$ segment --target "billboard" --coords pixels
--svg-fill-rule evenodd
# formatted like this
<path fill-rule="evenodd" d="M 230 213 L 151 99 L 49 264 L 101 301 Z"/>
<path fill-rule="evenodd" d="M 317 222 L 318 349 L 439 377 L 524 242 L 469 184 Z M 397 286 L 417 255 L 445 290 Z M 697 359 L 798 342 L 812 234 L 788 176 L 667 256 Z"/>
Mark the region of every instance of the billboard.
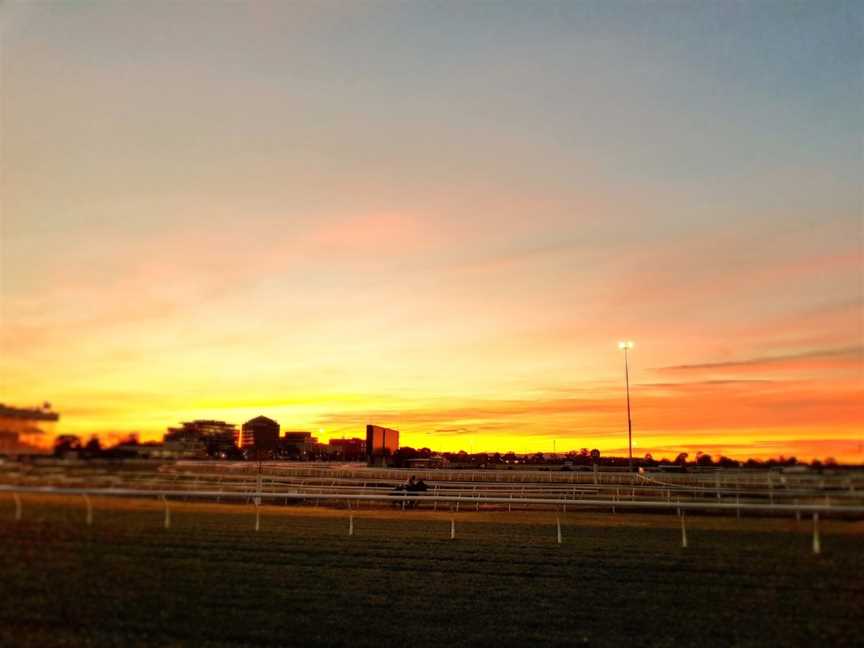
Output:
<path fill-rule="evenodd" d="M 367 457 L 371 458 L 376 457 L 389 456 L 395 453 L 399 446 L 399 434 L 398 430 L 391 429 L 369 424 L 366 427 L 366 447 Z"/>

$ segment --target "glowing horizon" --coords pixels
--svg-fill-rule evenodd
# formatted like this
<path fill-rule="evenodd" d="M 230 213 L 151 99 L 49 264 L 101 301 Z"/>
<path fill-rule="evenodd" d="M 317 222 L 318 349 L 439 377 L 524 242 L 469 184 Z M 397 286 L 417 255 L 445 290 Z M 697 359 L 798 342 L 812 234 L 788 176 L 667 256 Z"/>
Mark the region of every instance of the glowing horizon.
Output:
<path fill-rule="evenodd" d="M 629 353 L 635 455 L 724 454 L 734 458 L 792 456 L 864 463 L 864 321 L 861 153 L 864 58 L 858 5 L 613 6 L 585 1 L 538 11 L 523 3 L 414 5 L 265 3 L 217 5 L 4 5 L 3 16 L 4 125 L 0 262 L 0 402 L 21 407 L 50 400 L 61 414 L 56 432 L 115 439 L 133 432 L 150 441 L 181 421 L 204 417 L 238 424 L 263 413 L 288 429 L 325 430 L 324 437 L 361 436 L 367 422 L 400 429 L 403 445 L 453 451 L 546 452 L 598 448 L 605 454 L 627 452 L 622 340 L 636 341 Z"/>

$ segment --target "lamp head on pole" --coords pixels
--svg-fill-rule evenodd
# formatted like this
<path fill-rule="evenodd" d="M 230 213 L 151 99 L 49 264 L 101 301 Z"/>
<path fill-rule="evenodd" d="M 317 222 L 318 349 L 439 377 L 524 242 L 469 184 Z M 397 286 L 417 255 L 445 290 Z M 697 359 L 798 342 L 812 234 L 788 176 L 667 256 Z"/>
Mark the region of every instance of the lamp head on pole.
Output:
<path fill-rule="evenodd" d="M 631 349 L 635 346 L 633 341 L 632 340 L 629 340 L 625 341 L 619 341 L 618 343 L 618 347 L 620 350 L 624 350 Z"/>

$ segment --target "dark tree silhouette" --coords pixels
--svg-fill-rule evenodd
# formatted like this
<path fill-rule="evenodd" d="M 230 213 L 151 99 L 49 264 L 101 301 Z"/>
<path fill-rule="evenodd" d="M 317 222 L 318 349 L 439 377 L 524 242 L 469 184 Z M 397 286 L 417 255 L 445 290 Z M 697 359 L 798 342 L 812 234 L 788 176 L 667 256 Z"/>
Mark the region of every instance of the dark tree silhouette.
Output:
<path fill-rule="evenodd" d="M 81 451 L 81 442 L 79 436 L 65 434 L 57 436 L 54 442 L 53 449 L 54 456 L 61 457 L 68 453 Z"/>
<path fill-rule="evenodd" d="M 709 467 L 715 465 L 710 455 L 699 452 L 697 455 L 697 459 L 696 461 L 697 465 L 702 466 Z"/>
<path fill-rule="evenodd" d="M 102 447 L 99 438 L 95 436 L 92 436 L 83 448 L 83 454 L 88 458 L 94 458 L 102 456 Z"/>

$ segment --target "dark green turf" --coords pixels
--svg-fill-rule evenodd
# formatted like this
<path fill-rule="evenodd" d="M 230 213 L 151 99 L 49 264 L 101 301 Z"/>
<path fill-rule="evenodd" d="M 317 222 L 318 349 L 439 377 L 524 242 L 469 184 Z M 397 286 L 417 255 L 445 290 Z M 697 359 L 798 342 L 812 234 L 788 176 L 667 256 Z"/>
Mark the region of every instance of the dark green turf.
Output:
<path fill-rule="evenodd" d="M 357 520 L 357 537 L 347 538 L 344 518 L 270 517 L 256 535 L 248 508 L 233 514 L 175 512 L 173 529 L 162 530 L 160 512 L 98 510 L 93 528 L 83 526 L 81 510 L 44 505 L 15 524 L 8 515 L 0 523 L 0 646 L 260 645 L 431 646 L 462 645 L 644 645 L 675 646 L 860 645 L 864 635 L 864 556 L 859 535 L 836 535 L 823 538 L 825 554 L 812 556 L 807 534 L 691 530 L 689 549 L 680 549 L 680 534 L 676 529 L 571 527 L 564 524 L 565 543 L 557 546 L 553 527 L 458 522 L 456 541 L 449 541 L 449 523 L 411 520 Z"/>

